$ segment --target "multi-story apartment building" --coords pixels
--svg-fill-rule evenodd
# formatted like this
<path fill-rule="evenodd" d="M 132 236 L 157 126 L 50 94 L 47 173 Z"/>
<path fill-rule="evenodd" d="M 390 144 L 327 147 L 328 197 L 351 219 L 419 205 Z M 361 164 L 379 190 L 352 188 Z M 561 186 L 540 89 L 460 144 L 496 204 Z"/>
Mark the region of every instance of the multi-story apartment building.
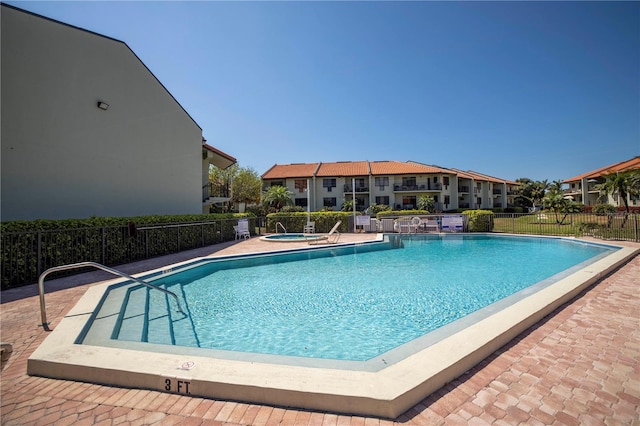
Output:
<path fill-rule="evenodd" d="M 619 206 L 623 205 L 617 194 L 609 194 L 607 200 L 599 200 L 601 194 L 596 188 L 597 185 L 605 181 L 605 176 L 613 173 L 631 170 L 640 170 L 640 155 L 631 159 L 617 163 L 564 180 L 563 183 L 569 187 L 565 190 L 565 194 L 572 197 L 575 202 L 583 204 L 587 206 L 592 206 L 604 202 L 615 206 Z M 638 206 L 640 203 L 638 199 L 632 195 L 629 195 L 628 206 Z"/>
<path fill-rule="evenodd" d="M 208 173 L 210 163 L 223 169 L 237 162 L 235 158 L 204 142 L 202 129 L 130 48 L 124 42 L 22 10 L 9 5 L 0 4 L 0 29 L 2 119 L 0 125 L 2 220 L 58 219 L 97 216 L 133 216 L 157 214 L 197 214 L 209 211 L 210 204 L 220 200 L 208 191 Z"/>
<path fill-rule="evenodd" d="M 491 208 L 506 207 L 513 204 L 513 191 L 518 183 L 492 177 L 471 171 L 466 172 L 413 162 L 380 161 L 339 162 L 275 165 L 262 175 L 263 189 L 277 185 L 286 187 L 293 192 L 293 204 L 316 211 L 326 207 L 340 209 L 345 201 L 351 201 L 355 197 L 357 209 L 362 211 L 373 204 L 388 205 L 397 210 L 417 208 L 417 200 L 422 194 L 433 197 L 438 211 L 447 211 L 462 208 Z"/>

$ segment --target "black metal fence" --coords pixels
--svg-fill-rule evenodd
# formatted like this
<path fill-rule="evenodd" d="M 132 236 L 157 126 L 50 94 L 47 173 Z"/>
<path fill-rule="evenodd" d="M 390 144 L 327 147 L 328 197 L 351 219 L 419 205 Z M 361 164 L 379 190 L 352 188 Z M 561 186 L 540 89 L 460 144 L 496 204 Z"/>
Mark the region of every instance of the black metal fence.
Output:
<path fill-rule="evenodd" d="M 123 226 L 55 230 L 51 231 L 11 232 L 3 233 L 1 237 L 0 268 L 3 289 L 14 287 L 37 282 L 39 275 L 50 267 L 85 261 L 91 261 L 110 266 L 131 262 L 206 246 L 235 239 L 235 232 L 233 226 L 237 224 L 237 219 L 225 219 L 205 222 L 141 227 Z M 255 227 L 250 226 L 251 233 L 255 234 Z M 252 218 L 250 224 L 255 225 L 257 220 Z"/>
<path fill-rule="evenodd" d="M 577 237 L 588 236 L 605 240 L 614 240 L 640 242 L 640 214 L 617 214 L 601 215 L 589 213 L 582 213 L 568 214 L 548 212 L 538 212 L 529 214 L 493 214 L 493 232 L 501 232 L 517 234 L 549 235 L 558 236 L 572 236 Z"/>
<path fill-rule="evenodd" d="M 37 282 L 39 275 L 50 267 L 85 261 L 90 261 L 112 266 L 229 241 L 235 238 L 233 226 L 237 224 L 237 219 L 222 219 L 206 222 L 140 227 L 117 226 L 111 227 L 68 229 L 51 231 L 11 232 L 3 233 L 0 242 L 0 271 L 3 289 Z M 626 215 L 622 214 L 602 215 L 582 213 L 568 215 L 545 212 L 528 214 L 493 214 L 492 232 L 520 234 L 566 236 L 589 236 L 605 240 L 622 240 L 640 242 L 640 215 Z M 301 232 L 305 222 L 299 217 L 277 217 L 268 221 L 264 218 L 249 218 L 251 235 L 264 232 L 283 232 L 283 228 L 275 229 L 278 222 L 290 232 Z M 327 232 L 335 222 L 335 217 L 316 223 L 316 232 Z M 395 232 L 403 227 L 384 229 L 373 226 L 361 226 L 357 231 L 376 232 Z M 353 232 L 354 224 L 351 215 L 341 228 L 342 232 Z M 442 215 L 428 215 L 434 218 L 442 220 Z"/>

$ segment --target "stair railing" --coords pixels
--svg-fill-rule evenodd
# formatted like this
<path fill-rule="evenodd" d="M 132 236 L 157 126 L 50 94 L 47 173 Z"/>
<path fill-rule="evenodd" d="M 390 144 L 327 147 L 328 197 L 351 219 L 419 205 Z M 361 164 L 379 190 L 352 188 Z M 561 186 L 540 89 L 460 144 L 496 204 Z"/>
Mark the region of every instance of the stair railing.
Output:
<path fill-rule="evenodd" d="M 186 316 L 186 314 L 183 310 L 176 294 L 172 292 L 120 271 L 95 262 L 80 262 L 78 263 L 70 264 L 53 267 L 48 269 L 41 274 L 38 281 L 40 305 L 42 325 L 45 331 L 51 331 L 47 323 L 45 302 L 44 293 L 44 278 L 51 273 L 61 271 L 86 267 L 93 267 L 130 280 L 153 289 L 155 289 L 173 297 L 177 304 L 179 312 Z"/>

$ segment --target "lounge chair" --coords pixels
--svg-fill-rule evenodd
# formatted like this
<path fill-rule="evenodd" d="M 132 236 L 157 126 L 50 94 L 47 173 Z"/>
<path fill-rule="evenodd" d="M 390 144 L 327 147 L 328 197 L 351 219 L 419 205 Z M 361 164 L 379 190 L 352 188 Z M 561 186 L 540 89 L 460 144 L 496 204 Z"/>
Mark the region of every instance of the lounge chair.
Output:
<path fill-rule="evenodd" d="M 304 237 L 308 240 L 308 244 L 317 244 L 325 241 L 328 243 L 334 244 L 337 243 L 340 237 L 340 233 L 338 229 L 341 224 L 341 221 L 338 221 L 333 227 L 328 234 L 321 235 L 317 235 L 309 236 L 309 238 Z"/>
<path fill-rule="evenodd" d="M 237 226 L 233 226 L 235 233 L 235 239 L 237 239 L 241 238 L 246 239 L 251 238 L 251 235 L 249 229 L 249 224 L 247 219 L 239 219 L 238 222 Z"/>
<path fill-rule="evenodd" d="M 311 234 L 315 233 L 315 221 L 308 221 L 303 229 L 303 233 L 306 234 Z"/>

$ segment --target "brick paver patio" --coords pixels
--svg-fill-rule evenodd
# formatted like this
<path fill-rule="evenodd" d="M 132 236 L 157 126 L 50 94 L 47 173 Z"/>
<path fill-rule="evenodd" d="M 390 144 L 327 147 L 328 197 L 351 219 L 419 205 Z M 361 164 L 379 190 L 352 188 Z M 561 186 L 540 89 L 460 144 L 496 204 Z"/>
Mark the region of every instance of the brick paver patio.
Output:
<path fill-rule="evenodd" d="M 502 425 L 640 425 L 640 255 L 636 257 L 619 270 L 582 294 L 570 304 L 565 305 L 461 377 L 450 383 L 393 421 L 225 401 L 188 397 L 153 391 L 130 389 L 26 376 L 26 360 L 47 335 L 39 325 L 39 309 L 36 286 L 2 292 L 0 340 L 13 344 L 13 355 L 1 366 L 1 421 L 3 425 L 338 425 L 436 425 L 440 424 L 479 425 L 489 424 Z M 89 284 L 65 288 L 83 281 L 92 282 L 106 277 L 97 272 L 47 283 L 47 314 L 53 328 L 85 292 Z M 124 266 L 121 270 L 134 273 L 215 251 L 231 253 L 278 247 L 255 239 L 240 243 L 215 246 L 191 252 Z M 343 239 L 366 238 L 358 235 L 347 236 Z"/>

